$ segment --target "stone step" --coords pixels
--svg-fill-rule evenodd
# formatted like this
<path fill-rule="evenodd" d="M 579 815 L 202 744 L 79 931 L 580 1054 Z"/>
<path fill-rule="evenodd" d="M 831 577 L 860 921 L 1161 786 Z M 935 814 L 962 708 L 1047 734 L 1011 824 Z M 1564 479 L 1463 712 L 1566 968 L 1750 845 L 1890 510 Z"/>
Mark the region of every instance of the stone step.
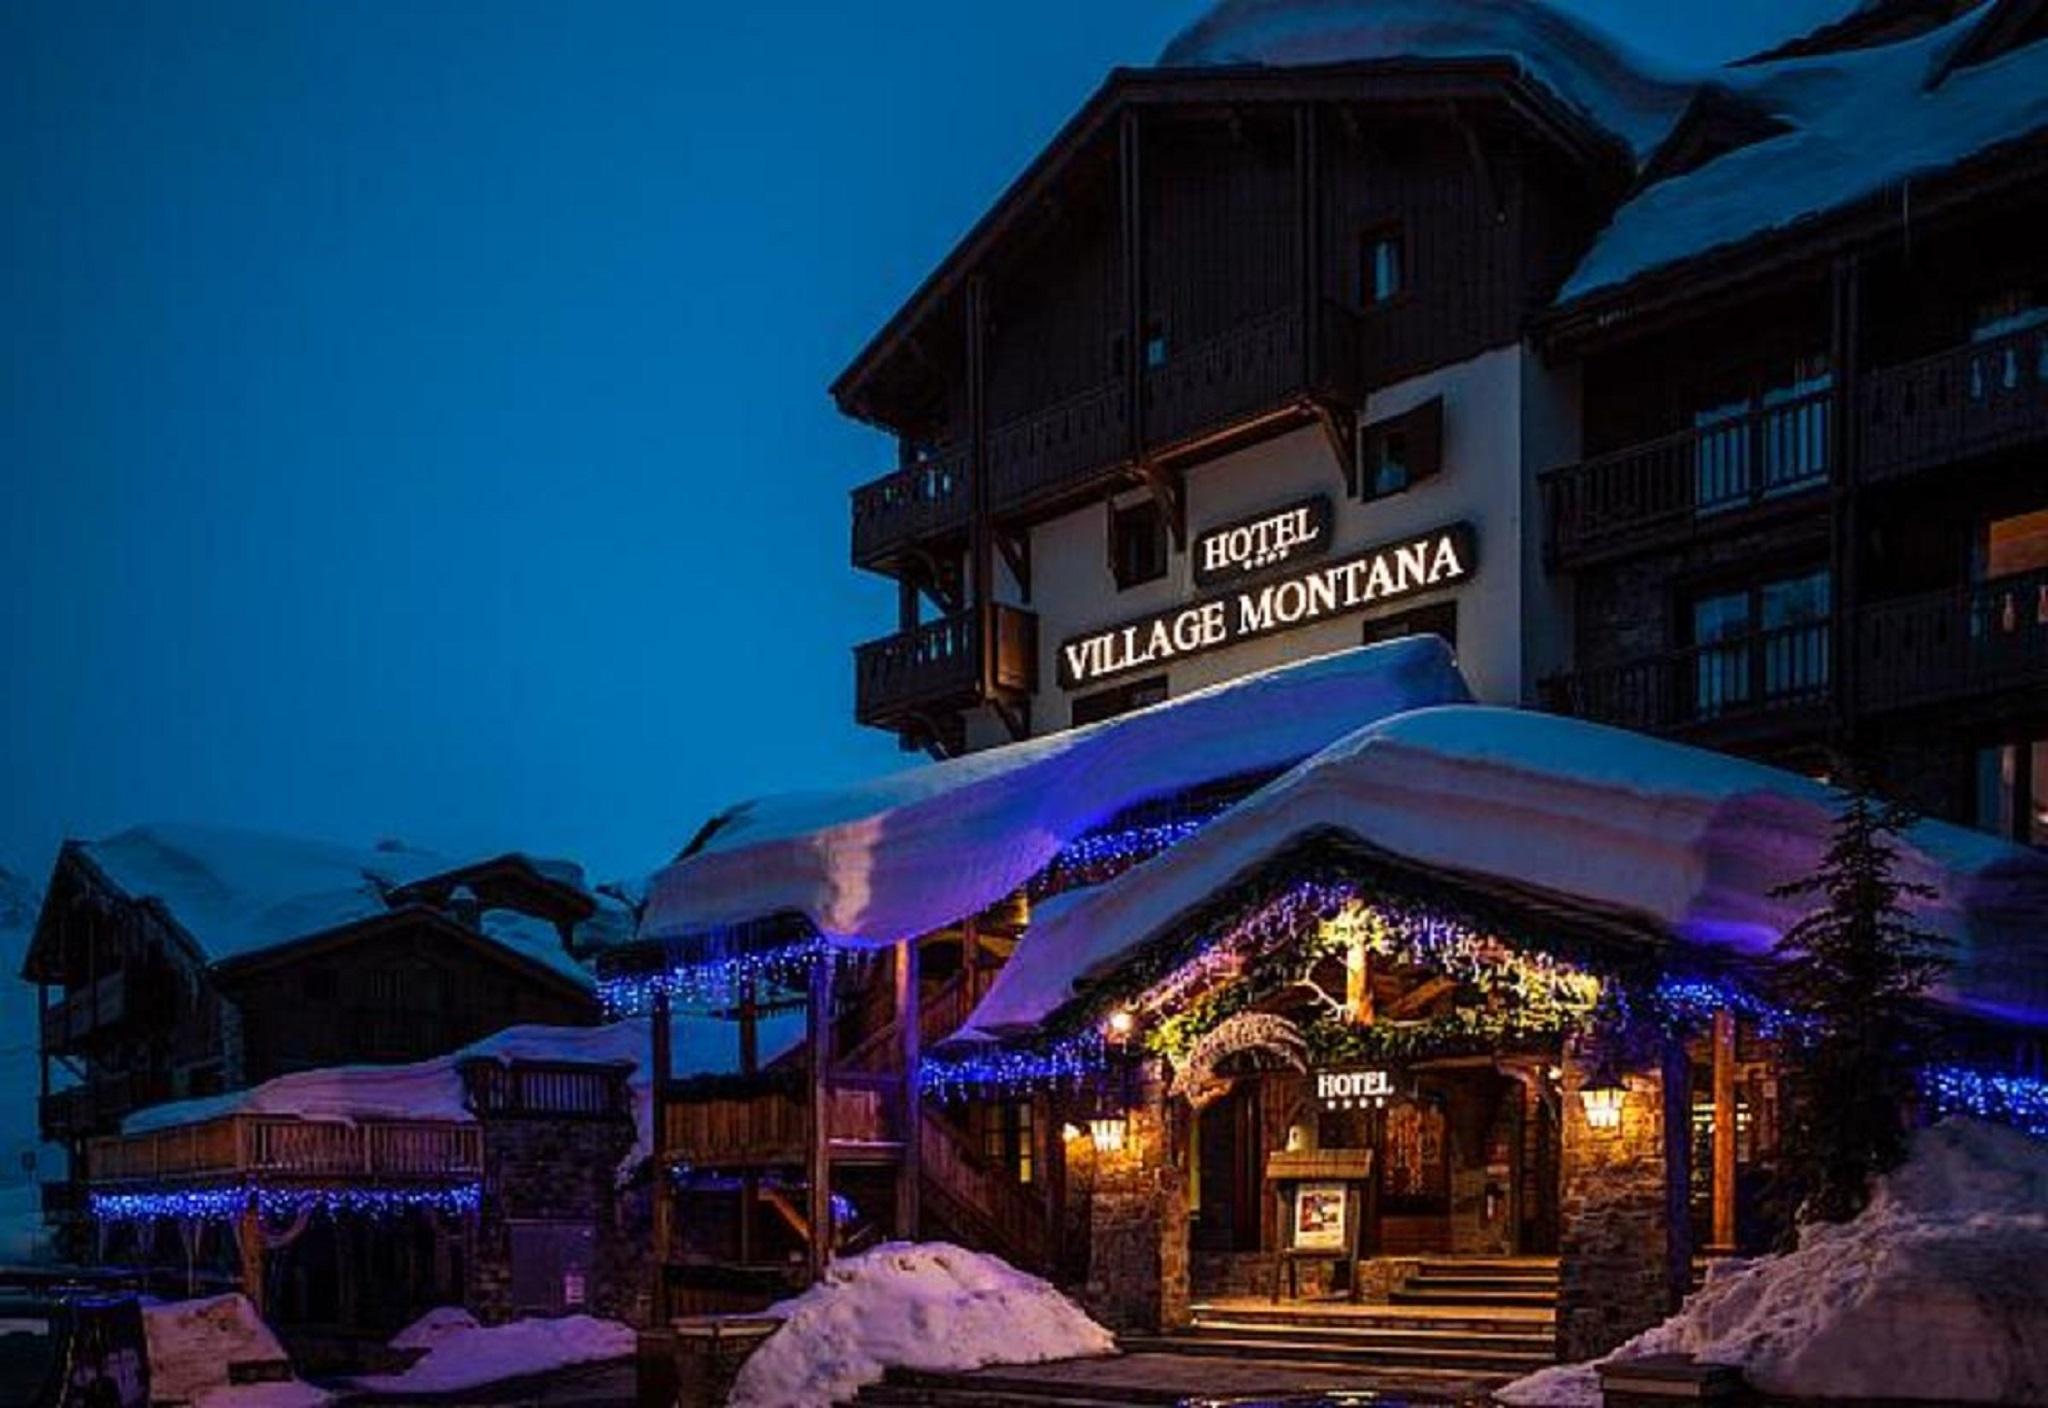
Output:
<path fill-rule="evenodd" d="M 1509 1378 L 1528 1373 L 1556 1362 L 1547 1350 L 1514 1351 L 1447 1345 L 1423 1349 L 1350 1342 L 1337 1343 L 1321 1338 L 1290 1341 L 1267 1336 L 1230 1336 L 1205 1330 L 1155 1337 L 1127 1337 L 1119 1343 L 1131 1352 L 1159 1352 L 1371 1369 L 1399 1378 L 1421 1375 Z"/>
<path fill-rule="evenodd" d="M 1425 1257 L 1417 1259 L 1416 1264 L 1421 1274 L 1459 1274 L 1470 1272 L 1489 1274 L 1540 1274 L 1555 1277 L 1559 1264 L 1557 1257 L 1511 1256 L 1507 1257 Z"/>
<path fill-rule="evenodd" d="M 1458 1314 L 1455 1307 L 1429 1308 L 1427 1313 L 1403 1314 L 1389 1307 L 1375 1306 L 1368 1313 L 1337 1304 L 1323 1308 L 1297 1302 L 1277 1305 L 1235 1303 L 1224 1305 L 1198 1304 L 1193 1307 L 1195 1324 L 1233 1323 L 1320 1330 L 1324 1328 L 1363 1328 L 1395 1332 L 1449 1332 L 1486 1335 L 1539 1336 L 1547 1339 L 1555 1332 L 1553 1315 L 1525 1313 L 1508 1316 L 1477 1308 Z"/>
<path fill-rule="evenodd" d="M 1262 1340 L 1291 1345 L 1345 1345 L 1401 1351 L 1434 1351 L 1446 1349 L 1469 1349 L 1548 1357 L 1554 1352 L 1554 1334 L 1548 1327 L 1538 1326 L 1482 1330 L 1403 1326 L 1383 1327 L 1376 1324 L 1333 1325 L 1286 1325 L 1243 1320 L 1199 1319 L 1187 1334 L 1195 1338 L 1220 1338 L 1240 1340 Z"/>
<path fill-rule="evenodd" d="M 1411 1282 L 1391 1291 L 1389 1299 L 1392 1304 L 1457 1306 L 1519 1306 L 1539 1308 L 1554 1308 L 1557 1296 L 1554 1289 L 1476 1289 L 1456 1288 L 1434 1289 Z"/>
<path fill-rule="evenodd" d="M 1528 1291 L 1554 1294 L 1558 1284 L 1555 1278 L 1548 1279 L 1488 1276 L 1484 1275 L 1459 1275 L 1455 1276 L 1420 1276 L 1409 1278 L 1400 1284 L 1406 1290 L 1440 1292 L 1455 1294 L 1470 1291 Z"/>

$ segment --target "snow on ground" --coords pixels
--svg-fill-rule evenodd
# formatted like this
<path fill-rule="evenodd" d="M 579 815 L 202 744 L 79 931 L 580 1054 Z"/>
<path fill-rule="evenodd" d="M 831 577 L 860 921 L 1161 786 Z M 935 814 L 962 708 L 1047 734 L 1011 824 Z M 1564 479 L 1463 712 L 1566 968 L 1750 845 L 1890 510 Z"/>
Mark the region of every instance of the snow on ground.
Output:
<path fill-rule="evenodd" d="M 729 1401 L 731 1408 L 820 1408 L 849 1398 L 864 1384 L 878 1381 L 887 1367 L 958 1370 L 1114 1353 L 1114 1337 L 1044 1280 L 1017 1271 L 1002 1260 L 945 1243 L 890 1242 L 830 1265 L 826 1280 L 769 1311 L 787 1320 L 745 1363 Z"/>
<path fill-rule="evenodd" d="M 331 1395 L 299 1381 L 231 1386 L 227 1378 L 231 1362 L 286 1359 L 285 1351 L 246 1298 L 237 1293 L 144 1307 L 143 1315 L 150 1362 L 152 1400 L 184 1401 L 196 1408 L 314 1408 L 329 1401 Z"/>
<path fill-rule="evenodd" d="M 1416 637 L 1291 663 L 1096 724 L 901 772 L 843 789 L 767 798 L 739 805 L 714 820 L 676 862 L 655 876 L 641 933 L 663 939 L 793 912 L 807 916 L 822 934 L 847 945 L 882 944 L 933 931 L 1014 891 L 1067 844 L 1133 804 L 1185 792 L 1202 784 L 1292 764 L 1367 721 L 1408 709 L 1471 698 L 1447 647 L 1434 637 Z"/>
<path fill-rule="evenodd" d="M 1996 1125 L 1952 1118 L 1917 1134 L 1910 1162 L 1881 1182 L 1869 1209 L 1849 1224 L 1808 1229 L 1796 1251 L 1718 1269 L 1676 1316 L 1619 1347 L 1615 1359 L 1684 1352 L 1704 1361 L 1738 1364 L 1761 1389 L 1787 1396 L 1961 1402 L 2048 1403 L 2048 1143 Z M 1500 1391 L 1508 1404 L 1598 1405 L 1600 1393 L 1591 1363 L 1545 1369 Z"/>
<path fill-rule="evenodd" d="M 619 1359 L 633 1354 L 637 1337 L 629 1325 L 584 1315 L 527 1319 L 484 1328 L 460 1308 L 444 1307 L 430 1311 L 390 1341 L 394 1348 L 426 1348 L 426 1354 L 403 1373 L 366 1376 L 353 1380 L 357 1387 L 382 1393 L 454 1391 L 588 1363 Z"/>
<path fill-rule="evenodd" d="M 1032 927 L 971 1018 L 968 1036 L 1004 1036 L 1033 1028 L 1093 979 L 1213 897 L 1220 887 L 1310 834 L 1334 829 L 1425 866 L 1504 880 L 1649 917 L 1694 944 L 1751 957 L 1766 955 L 1806 902 L 1771 895 L 1774 888 L 1813 871 L 1827 842 L 1839 793 L 1791 772 L 1588 722 L 1509 708 L 1454 705 L 1409 711 L 1360 727 L 1230 809 L 1197 833 Z M 2042 1023 L 2048 1013 L 2048 938 L 2037 918 L 2048 903 L 2048 857 L 1959 827 L 1925 821 L 1913 828 L 1900 852 L 1907 877 L 1935 888 L 1922 917 L 1958 942 L 1942 1000 L 1983 1015 Z"/>

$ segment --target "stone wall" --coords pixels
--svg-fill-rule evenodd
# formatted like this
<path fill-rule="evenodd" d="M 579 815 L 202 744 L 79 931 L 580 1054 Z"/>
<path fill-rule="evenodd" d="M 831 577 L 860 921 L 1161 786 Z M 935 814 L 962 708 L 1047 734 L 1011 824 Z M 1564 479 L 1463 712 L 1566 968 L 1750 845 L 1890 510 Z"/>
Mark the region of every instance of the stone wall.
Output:
<path fill-rule="evenodd" d="M 469 1266 L 468 1307 L 487 1324 L 514 1318 L 512 1223 L 529 1220 L 588 1225 L 594 1233 L 584 1309 L 593 1314 L 644 1323 L 647 1317 L 648 1283 L 644 1218 L 615 1186 L 618 1168 L 634 1144 L 634 1128 L 629 1117 L 608 1118 L 520 1117 L 489 1119 L 483 1125 L 484 1181 Z"/>
<path fill-rule="evenodd" d="M 1594 1062 L 1568 1051 L 1563 1064 L 1560 1257 L 1557 1333 L 1559 1357 L 1573 1362 L 1603 1355 L 1626 1339 L 1664 1319 L 1667 1313 L 1667 1231 L 1662 1082 L 1656 1069 L 1625 1071 L 1626 1092 L 1619 1129 L 1597 1130 L 1588 1125 L 1580 1092 Z"/>
<path fill-rule="evenodd" d="M 1130 1113 L 1125 1148 L 1097 1156 L 1089 1204 L 1089 1270 L 1082 1301 L 1093 1316 L 1113 1330 L 1155 1332 L 1185 1325 L 1190 1319 L 1189 1247 L 1185 1173 L 1175 1158 L 1173 1125 L 1161 1090 L 1153 1083 Z"/>

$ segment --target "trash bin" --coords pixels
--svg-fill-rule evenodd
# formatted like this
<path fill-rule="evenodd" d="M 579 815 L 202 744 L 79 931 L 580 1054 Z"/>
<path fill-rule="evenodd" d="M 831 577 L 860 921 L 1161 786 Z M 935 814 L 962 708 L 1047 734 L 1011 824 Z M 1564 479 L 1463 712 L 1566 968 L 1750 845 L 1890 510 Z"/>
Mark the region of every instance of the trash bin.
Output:
<path fill-rule="evenodd" d="M 674 1380 L 678 1408 L 722 1408 L 746 1359 L 784 1323 L 781 1317 L 760 1315 L 706 1315 L 678 1319 L 672 1323 Z"/>

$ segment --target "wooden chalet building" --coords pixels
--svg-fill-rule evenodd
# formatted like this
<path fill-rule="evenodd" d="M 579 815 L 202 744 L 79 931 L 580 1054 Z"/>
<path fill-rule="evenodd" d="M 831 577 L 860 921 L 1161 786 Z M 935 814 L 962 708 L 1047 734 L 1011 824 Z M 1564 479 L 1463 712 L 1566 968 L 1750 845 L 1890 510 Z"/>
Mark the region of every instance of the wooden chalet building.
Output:
<path fill-rule="evenodd" d="M 149 826 L 92 842 L 68 841 L 59 853 L 20 973 L 41 988 L 41 1135 L 71 1152 L 70 1179 L 45 1189 L 46 1209 L 67 1219 L 81 1212 L 92 1140 L 119 1133 L 124 1118 L 148 1106 L 245 1088 L 286 1073 L 342 1064 L 403 1062 L 443 1055 L 517 1022 L 589 1023 L 599 1016 L 589 974 L 569 953 L 579 931 L 621 916 L 613 903 L 604 912 L 571 868 L 513 854 L 462 864 L 397 846 L 363 849 L 209 828 Z"/>

